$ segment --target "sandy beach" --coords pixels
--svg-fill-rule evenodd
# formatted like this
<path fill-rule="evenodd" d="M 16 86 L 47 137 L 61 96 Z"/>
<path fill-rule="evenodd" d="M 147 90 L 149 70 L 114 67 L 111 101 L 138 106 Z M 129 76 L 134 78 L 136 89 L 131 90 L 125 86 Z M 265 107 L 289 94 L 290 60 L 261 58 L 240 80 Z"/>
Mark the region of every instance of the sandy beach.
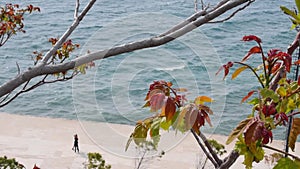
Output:
<path fill-rule="evenodd" d="M 36 164 L 43 169 L 83 169 L 83 163 L 87 161 L 87 152 L 97 152 L 101 154 L 106 161 L 107 164 L 111 164 L 113 169 L 135 169 L 138 162 L 138 157 L 144 152 L 135 148 L 134 144 L 131 145 L 126 153 L 124 149 L 129 136 L 133 130 L 134 126 L 107 123 L 83 122 L 75 120 L 55 119 L 40 117 L 14 115 L 1 112 L 0 117 L 1 130 L 0 128 L 0 157 L 5 155 L 9 158 L 14 158 L 21 163 L 24 164 L 27 169 L 31 169 Z M 149 152 L 144 161 L 142 168 L 155 169 L 161 168 L 184 169 L 196 169 L 199 162 L 203 162 L 205 158 L 203 153 L 194 139 L 191 134 L 183 134 L 171 132 L 163 132 L 158 152 Z M 79 137 L 79 143 L 80 153 L 75 153 L 71 150 L 73 142 L 73 135 L 76 133 Z M 206 136 L 215 139 L 224 144 L 227 136 L 213 135 Z M 230 168 L 244 168 L 242 164 L 243 159 L 241 156 L 236 163 Z M 262 162 L 259 164 L 254 164 L 254 168 L 270 168 L 269 164 Z M 283 147 L 283 141 L 273 141 L 272 145 Z M 300 156 L 300 148 L 299 142 L 294 153 Z M 234 145 L 233 143 L 225 147 L 230 151 Z M 161 158 L 156 156 L 162 151 L 166 152 Z M 206 168 L 214 168 L 208 164 Z"/>

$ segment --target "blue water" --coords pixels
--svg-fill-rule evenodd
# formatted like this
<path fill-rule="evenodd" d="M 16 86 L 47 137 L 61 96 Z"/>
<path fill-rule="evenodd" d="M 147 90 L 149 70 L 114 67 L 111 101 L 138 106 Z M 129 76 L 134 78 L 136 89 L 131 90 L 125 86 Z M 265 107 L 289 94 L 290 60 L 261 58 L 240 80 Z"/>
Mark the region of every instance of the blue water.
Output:
<path fill-rule="evenodd" d="M 40 87 L 19 97 L 0 111 L 9 113 L 59 118 L 99 121 L 126 124 L 135 124 L 135 121 L 151 115 L 146 109 L 141 109 L 148 85 L 153 81 L 162 79 L 171 81 L 177 86 L 190 88 L 188 97 L 191 101 L 195 95 L 207 95 L 212 97 L 217 101 L 211 106 L 216 109 L 213 119 L 215 133 L 222 134 L 228 134 L 239 121 L 247 117 L 251 109 L 248 105 L 239 103 L 249 90 L 254 89 L 259 86 L 253 76 L 245 73 L 233 81 L 229 78 L 222 82 L 222 75 L 212 78 L 221 64 L 231 60 L 240 60 L 254 43 L 244 43 L 239 40 L 245 35 L 254 34 L 262 38 L 265 50 L 272 48 L 278 48 L 285 50 L 294 38 L 295 32 L 289 29 L 291 24 L 287 16 L 280 11 L 279 6 L 284 5 L 291 8 L 294 4 L 287 0 L 280 1 L 256 1 L 247 9 L 239 13 L 232 19 L 224 23 L 204 25 L 193 32 L 178 40 L 160 47 L 124 54 L 96 62 L 96 67 L 88 71 L 86 76 L 80 76 L 72 81 L 46 85 Z M 75 42 L 81 44 L 82 48 L 73 54 L 77 56 L 88 50 L 94 51 L 104 49 L 111 46 L 145 38 L 161 33 L 174 24 L 194 13 L 193 0 L 138 0 L 140 1 L 130 0 L 115 1 L 104 0 L 98 1 L 70 38 Z M 1 69 L 0 80 L 1 84 L 17 75 L 16 61 L 22 71 L 33 64 L 31 57 L 33 51 L 47 50 L 50 46 L 47 38 L 60 36 L 73 21 L 74 1 L 70 0 L 61 2 L 49 1 L 27 0 L 26 3 L 41 7 L 41 13 L 26 15 L 26 33 L 15 36 L 5 45 L 0 48 L 1 55 L 0 60 Z M 24 1 L 9 1 L 8 2 L 24 4 Z M 198 37 L 202 39 L 198 44 L 192 43 L 199 41 Z M 1 5 L 6 2 L 1 1 Z"/>

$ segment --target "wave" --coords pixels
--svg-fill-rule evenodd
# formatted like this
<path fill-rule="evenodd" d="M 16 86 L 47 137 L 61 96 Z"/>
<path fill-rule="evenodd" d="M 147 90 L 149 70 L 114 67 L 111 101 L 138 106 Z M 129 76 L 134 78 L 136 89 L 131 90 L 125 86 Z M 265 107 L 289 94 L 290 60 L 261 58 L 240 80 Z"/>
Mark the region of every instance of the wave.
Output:
<path fill-rule="evenodd" d="M 185 65 L 182 65 L 173 67 L 161 68 L 155 68 L 158 70 L 164 71 L 168 71 L 181 70 L 185 68 Z"/>

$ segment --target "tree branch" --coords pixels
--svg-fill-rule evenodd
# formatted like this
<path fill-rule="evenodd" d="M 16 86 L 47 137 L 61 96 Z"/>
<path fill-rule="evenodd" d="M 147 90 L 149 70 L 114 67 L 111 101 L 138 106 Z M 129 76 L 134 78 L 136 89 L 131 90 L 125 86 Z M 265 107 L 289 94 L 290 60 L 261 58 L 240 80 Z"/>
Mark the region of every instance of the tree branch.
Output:
<path fill-rule="evenodd" d="M 267 148 L 271 150 L 276 151 L 283 154 L 293 157 L 295 159 L 300 160 L 300 158 L 294 155 L 283 151 L 275 148 L 267 145 L 263 145 L 264 148 Z"/>
<path fill-rule="evenodd" d="M 79 8 L 80 4 L 79 0 L 76 0 L 76 4 L 74 14 L 74 19 L 76 20 L 78 17 Z"/>
<path fill-rule="evenodd" d="M 167 43 L 179 37 L 184 35 L 189 32 L 221 15 L 227 11 L 247 2 L 252 0 L 230 0 L 232 1 L 224 0 L 219 3 L 227 2 L 226 3 L 208 13 L 199 13 L 205 16 L 191 22 L 185 21 L 186 25 L 179 29 L 175 29 L 175 31 L 169 31 L 165 34 L 147 39 L 125 44 L 85 55 L 74 59 L 68 62 L 60 64 L 54 65 L 47 65 L 46 63 L 60 46 L 69 36 L 77 26 L 82 19 L 88 11 L 92 6 L 96 0 L 91 0 L 90 2 L 71 26 L 53 47 L 46 54 L 41 63 L 25 71 L 7 82 L 0 87 L 0 97 L 1 97 L 11 92 L 24 83 L 29 80 L 38 76 L 48 74 L 52 74 L 61 72 L 65 72 L 76 67 L 89 62 L 106 58 L 124 53 L 130 52 L 141 49 L 159 46 Z"/>
<path fill-rule="evenodd" d="M 239 153 L 237 151 L 233 150 L 234 151 L 230 151 L 232 152 L 224 159 L 222 164 L 221 165 L 218 169 L 227 169 L 231 167 L 235 162 L 239 156 Z"/>
<path fill-rule="evenodd" d="M 23 93 L 25 93 L 34 89 L 45 84 L 55 83 L 56 82 L 67 81 L 71 79 L 77 75 L 78 73 L 76 72 L 71 75 L 72 76 L 66 77 L 64 75 L 64 77 L 49 81 L 45 81 L 48 75 L 45 75 L 42 80 L 38 82 L 30 87 L 26 89 L 27 84 L 28 86 L 29 81 L 24 85 L 23 89 L 16 93 L 13 97 L 9 98 L 10 99 L 6 101 L 4 100 L 8 99 L 8 95 L 2 100 L 1 101 L 0 108 L 5 106 L 11 102 L 15 99 L 20 95 Z"/>
<path fill-rule="evenodd" d="M 192 128 L 191 130 L 190 130 L 196 140 L 198 144 L 201 148 L 203 152 L 204 152 L 206 156 L 212 163 L 215 167 L 216 168 L 219 166 L 217 162 L 213 159 L 207 151 L 205 147 L 201 142 L 198 136 Z"/>
<path fill-rule="evenodd" d="M 56 43 L 45 55 L 42 60 L 42 65 L 46 65 L 48 61 L 55 53 L 67 39 L 72 33 L 76 28 L 87 13 L 92 7 L 96 1 L 97 0 L 90 0 L 90 1 L 86 7 L 84 9 L 81 14 L 77 17 L 76 18 L 72 24 L 60 38 Z M 76 10 L 75 8 L 75 14 L 76 12 L 77 8 Z"/>
<path fill-rule="evenodd" d="M 243 10 L 247 7 L 253 2 L 256 0 L 250 0 L 252 1 L 248 1 L 248 3 L 244 5 L 244 6 L 240 8 L 235 11 L 229 16 L 228 17 L 221 20 L 209 22 L 207 23 L 221 23 L 226 21 L 232 18 L 233 17 L 239 12 Z"/>
<path fill-rule="evenodd" d="M 214 159 L 218 164 L 219 167 L 222 163 L 222 159 L 221 161 L 218 156 L 212 148 L 210 144 L 207 140 L 207 139 L 204 134 L 200 132 L 200 136 L 199 134 L 200 137 L 203 141 L 208 150 Z"/>

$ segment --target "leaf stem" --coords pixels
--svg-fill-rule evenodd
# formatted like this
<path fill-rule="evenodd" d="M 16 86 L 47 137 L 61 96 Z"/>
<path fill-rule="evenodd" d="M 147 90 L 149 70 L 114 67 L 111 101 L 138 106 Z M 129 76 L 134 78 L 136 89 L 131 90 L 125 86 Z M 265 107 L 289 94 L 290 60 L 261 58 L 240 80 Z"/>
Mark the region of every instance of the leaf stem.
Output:
<path fill-rule="evenodd" d="M 265 86 L 261 80 L 258 75 L 252 67 L 247 64 L 240 62 L 233 62 L 239 64 L 240 64 L 247 67 L 248 68 L 252 71 L 257 78 L 260 83 L 263 89 Z"/>
<path fill-rule="evenodd" d="M 267 73 L 265 61 L 264 57 L 265 58 L 264 54 L 263 49 L 260 43 L 257 44 L 259 45 L 261 52 L 263 65 L 264 69 L 264 73 L 266 81 L 266 85 L 265 83 L 266 87 L 269 87 L 269 75 Z"/>

